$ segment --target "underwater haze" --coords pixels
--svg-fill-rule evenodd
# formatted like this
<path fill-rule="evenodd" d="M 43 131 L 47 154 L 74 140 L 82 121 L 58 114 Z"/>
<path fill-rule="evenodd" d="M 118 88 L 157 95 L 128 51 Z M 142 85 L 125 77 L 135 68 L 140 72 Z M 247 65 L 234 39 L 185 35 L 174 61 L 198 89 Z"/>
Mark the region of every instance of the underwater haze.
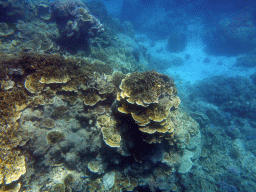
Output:
<path fill-rule="evenodd" d="M 81 0 L 0 0 L 0 192 L 195 192 L 256 192 L 256 0 L 250 0 Z"/>

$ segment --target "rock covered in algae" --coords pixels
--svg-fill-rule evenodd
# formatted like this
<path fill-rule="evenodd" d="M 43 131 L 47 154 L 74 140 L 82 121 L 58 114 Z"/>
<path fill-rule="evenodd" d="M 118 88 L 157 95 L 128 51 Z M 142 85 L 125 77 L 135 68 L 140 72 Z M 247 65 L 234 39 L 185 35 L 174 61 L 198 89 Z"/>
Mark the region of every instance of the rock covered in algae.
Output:
<path fill-rule="evenodd" d="M 201 134 L 199 130 L 199 124 L 194 120 L 186 113 L 184 111 L 180 110 L 180 111 L 177 115 L 176 119 L 174 121 L 176 127 L 171 138 L 166 138 L 166 139 L 169 143 L 171 146 L 175 146 L 176 147 L 169 150 L 169 152 L 164 154 L 164 158 L 161 161 L 171 167 L 174 166 L 176 167 L 178 172 L 181 173 L 186 173 L 192 168 L 193 164 L 193 160 L 198 159 L 196 158 L 200 157 L 202 145 L 201 142 Z M 178 149 L 183 152 L 181 153 L 177 153 L 174 148 Z"/>
<path fill-rule="evenodd" d="M 64 179 L 64 183 L 66 187 L 67 186 L 71 185 L 72 182 L 73 184 L 74 180 L 74 176 L 72 174 L 68 174 Z"/>

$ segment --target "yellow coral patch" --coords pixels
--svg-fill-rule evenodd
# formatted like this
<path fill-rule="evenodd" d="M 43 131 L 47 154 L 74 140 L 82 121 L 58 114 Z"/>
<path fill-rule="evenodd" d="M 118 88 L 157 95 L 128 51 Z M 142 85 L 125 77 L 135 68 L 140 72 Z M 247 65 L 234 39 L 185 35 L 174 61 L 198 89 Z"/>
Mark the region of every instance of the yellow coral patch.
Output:
<path fill-rule="evenodd" d="M 39 82 L 37 77 L 34 75 L 31 75 L 27 76 L 27 77 L 24 84 L 25 87 L 29 92 L 34 94 L 35 93 L 39 93 L 43 90 L 44 86 L 43 84 Z"/>
<path fill-rule="evenodd" d="M 4 178 L 5 184 L 9 184 L 13 182 L 13 181 L 17 181 L 20 177 L 22 175 L 26 173 L 25 158 L 24 156 L 16 156 L 15 160 L 13 162 L 6 164 L 5 165 Z"/>
<path fill-rule="evenodd" d="M 107 116 L 108 115 L 102 115 L 97 118 L 97 122 L 101 130 L 103 137 L 104 142 L 111 147 L 120 147 L 121 140 L 121 136 L 119 132 L 116 130 L 116 126 L 117 122 L 113 119 L 112 118 Z"/>
<path fill-rule="evenodd" d="M 118 111 L 122 113 L 129 114 L 129 111 L 128 113 L 124 107 L 120 107 L 119 106 Z"/>
<path fill-rule="evenodd" d="M 70 79 L 69 75 L 65 74 L 67 75 L 64 75 L 57 77 L 52 76 L 54 77 L 45 77 L 43 75 L 39 81 L 41 83 L 47 84 L 58 83 L 67 83 Z"/>
<path fill-rule="evenodd" d="M 70 92 L 75 91 L 73 92 L 78 92 L 78 90 L 76 86 L 72 84 L 66 84 L 68 85 L 63 85 L 62 88 L 64 91 L 69 91 Z"/>
<path fill-rule="evenodd" d="M 10 80 L 4 81 L 6 80 L 2 80 L 1 84 L 1 88 L 5 90 L 8 90 L 14 87 L 15 83 L 14 81 Z"/>

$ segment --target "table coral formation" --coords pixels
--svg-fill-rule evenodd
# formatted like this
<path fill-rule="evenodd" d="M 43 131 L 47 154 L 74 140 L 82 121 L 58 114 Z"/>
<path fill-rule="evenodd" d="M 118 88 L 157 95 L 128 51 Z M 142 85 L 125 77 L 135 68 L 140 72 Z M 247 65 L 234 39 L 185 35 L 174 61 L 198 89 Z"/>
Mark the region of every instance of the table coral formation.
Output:
<path fill-rule="evenodd" d="M 134 120 L 139 126 L 139 130 L 144 133 L 153 134 L 157 137 L 162 137 L 164 133 L 172 133 L 174 130 L 174 125 L 171 118 L 176 115 L 176 112 L 180 102 L 180 100 L 177 96 L 177 91 L 173 82 L 169 77 L 158 73 L 153 71 L 149 72 L 140 73 L 136 72 L 132 74 L 128 74 L 122 81 L 120 86 L 121 92 L 118 93 L 117 99 L 120 103 L 118 109 L 119 112 L 131 115 Z M 148 140 L 149 143 L 156 142 L 161 142 L 161 139 Z M 163 134 L 155 134 L 156 133 L 163 133 Z"/>

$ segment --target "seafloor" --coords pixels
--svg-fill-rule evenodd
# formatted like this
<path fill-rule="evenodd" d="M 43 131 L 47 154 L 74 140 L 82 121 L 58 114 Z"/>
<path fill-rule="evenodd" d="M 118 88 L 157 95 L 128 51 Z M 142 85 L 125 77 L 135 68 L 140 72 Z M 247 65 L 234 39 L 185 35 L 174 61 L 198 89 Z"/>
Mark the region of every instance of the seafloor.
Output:
<path fill-rule="evenodd" d="M 237 80 L 220 77 L 214 80 L 206 79 L 198 85 L 176 83 L 173 77 L 160 73 L 154 66 L 156 61 L 152 59 L 142 41 L 135 37 L 135 32 L 131 23 L 120 21 L 109 16 L 103 4 L 98 2 L 62 1 L 23 1 L 8 0 L 0 2 L 1 16 L 0 29 L 0 80 L 1 84 L 0 95 L 0 192 L 44 192 L 145 191 L 185 191 L 189 192 L 232 191 L 255 191 L 256 182 L 255 103 L 254 97 L 255 87 L 246 79 L 241 78 Z M 224 92 L 229 100 L 221 100 L 223 108 L 216 106 L 208 96 L 216 94 L 210 87 L 216 89 L 228 81 L 233 85 L 241 86 L 241 92 L 250 91 L 247 95 L 241 95 L 240 100 L 234 99 L 235 93 L 218 89 L 218 93 Z M 232 109 L 239 109 L 247 105 L 247 116 L 242 116 L 232 113 Z M 177 60 L 172 62 L 181 63 Z"/>

